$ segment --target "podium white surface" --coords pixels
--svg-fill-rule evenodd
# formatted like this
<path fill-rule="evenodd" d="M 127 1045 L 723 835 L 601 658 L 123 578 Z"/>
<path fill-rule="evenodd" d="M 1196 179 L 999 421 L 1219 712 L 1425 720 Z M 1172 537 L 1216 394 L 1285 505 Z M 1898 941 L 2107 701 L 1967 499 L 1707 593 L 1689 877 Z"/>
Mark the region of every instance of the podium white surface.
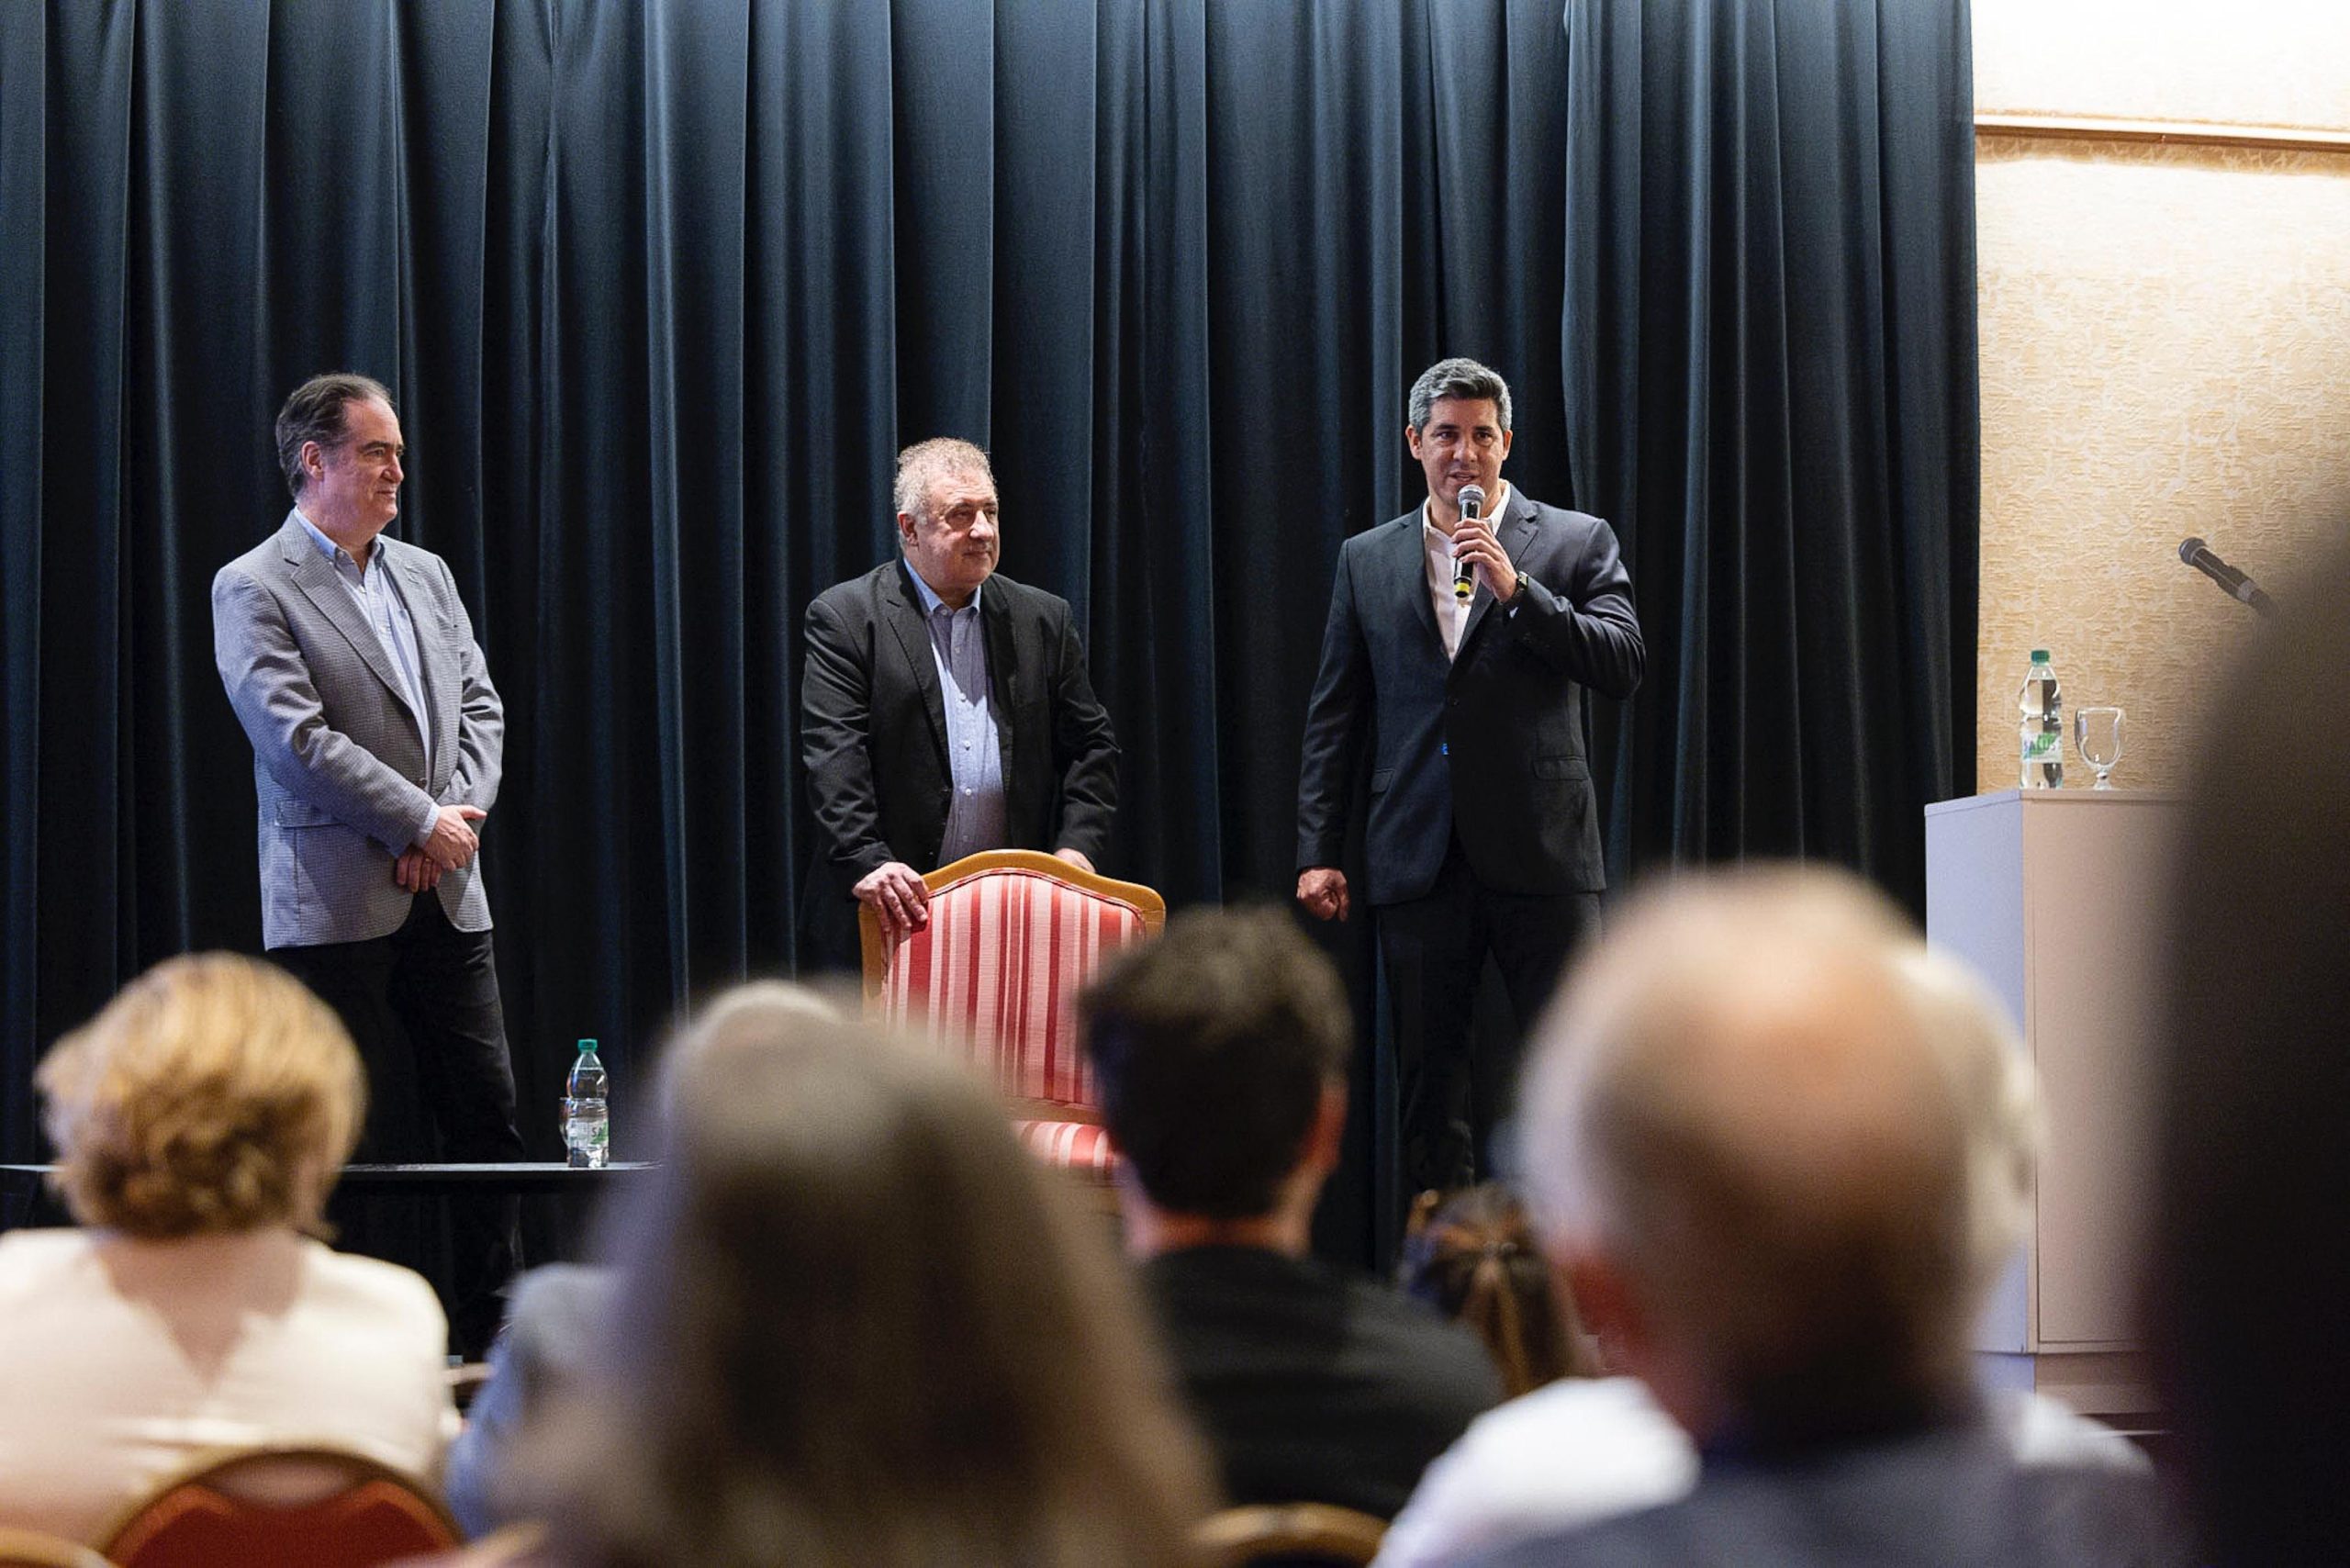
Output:
<path fill-rule="evenodd" d="M 2147 1102 L 2151 1003 L 2162 977 L 2152 971 L 2169 848 L 2177 828 L 2179 797 L 2163 791 L 2006 790 L 1927 806 L 1928 940 L 1966 960 L 2006 1002 L 2038 1072 L 2045 1129 L 2023 1253 L 1994 1294 L 1975 1335 L 1987 1382 L 2050 1393 L 2086 1413 L 2116 1414 L 2155 1409 L 2134 1322 L 2144 1180 L 2151 1150 Z"/>

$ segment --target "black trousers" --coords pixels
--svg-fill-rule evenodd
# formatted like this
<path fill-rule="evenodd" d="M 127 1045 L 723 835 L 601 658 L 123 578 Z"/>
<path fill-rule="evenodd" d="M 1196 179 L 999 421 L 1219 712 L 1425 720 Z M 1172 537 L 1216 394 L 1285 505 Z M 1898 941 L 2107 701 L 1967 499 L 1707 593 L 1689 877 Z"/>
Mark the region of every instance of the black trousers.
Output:
<path fill-rule="evenodd" d="M 1420 898 L 1377 906 L 1381 958 L 1389 991 L 1396 1108 L 1394 1154 L 1403 1204 L 1423 1190 L 1449 1191 L 1495 1174 L 1492 1136 L 1511 1116 L 1525 1034 L 1539 1015 L 1576 946 L 1597 933 L 1600 915 L 1597 893 L 1515 894 L 1491 890 L 1472 874 L 1456 836 L 1432 889 Z M 1473 1017 L 1474 1003 L 1487 957 L 1494 961 L 1516 1017 L 1505 1024 Z"/>
<path fill-rule="evenodd" d="M 509 1162 L 525 1158 L 515 1119 L 515 1089 L 489 932 L 461 933 L 450 924 L 436 895 L 417 894 L 407 922 L 388 936 L 360 942 L 276 948 L 268 955 L 335 1008 L 352 1036 L 368 1073 L 369 1099 L 366 1123 L 354 1159 L 370 1162 Z M 485 1353 L 499 1322 L 501 1292 L 519 1267 L 519 1200 L 509 1196 L 450 1200 L 452 1268 L 443 1289 L 454 1350 L 473 1360 Z M 356 1203 L 344 1196 L 331 1209 L 347 1247 L 440 1277 L 416 1202 L 397 1196 Z"/>

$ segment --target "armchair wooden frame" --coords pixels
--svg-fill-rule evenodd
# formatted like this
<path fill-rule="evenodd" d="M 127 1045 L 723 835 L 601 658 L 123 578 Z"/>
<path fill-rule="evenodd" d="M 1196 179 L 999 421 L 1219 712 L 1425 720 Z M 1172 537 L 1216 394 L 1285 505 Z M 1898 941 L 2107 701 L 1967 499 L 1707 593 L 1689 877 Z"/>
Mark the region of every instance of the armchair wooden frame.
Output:
<path fill-rule="evenodd" d="M 1192 1532 L 1201 1568 L 1241 1568 L 1270 1560 L 1343 1565 L 1369 1564 L 1378 1555 L 1387 1527 L 1380 1518 L 1355 1510 L 1317 1502 L 1235 1506 L 1208 1517 Z"/>
<path fill-rule="evenodd" d="M 967 882 L 1015 872 L 1123 909 L 1140 930 L 1143 940 L 1154 939 L 1164 930 L 1166 901 L 1154 889 L 1083 870 L 1054 856 L 1033 850 L 994 850 L 970 855 L 924 875 L 923 881 L 934 899 Z M 860 905 L 859 915 L 865 1004 L 869 1013 L 882 1013 L 897 950 L 872 908 Z M 1032 1128 L 1101 1125 L 1099 1110 L 1077 1098 L 1041 1098 L 1005 1090 L 1002 1095 L 1013 1120 Z"/>
<path fill-rule="evenodd" d="M 1001 870 L 1017 870 L 1039 875 L 1127 905 L 1136 912 L 1149 935 L 1155 938 L 1163 930 L 1167 910 L 1161 894 L 1145 885 L 1119 880 L 1087 871 L 1052 855 L 1034 850 L 1009 849 L 977 852 L 923 875 L 923 880 L 933 896 L 970 877 Z M 890 949 L 879 918 L 869 905 L 859 902 L 858 913 L 864 997 L 869 1005 L 879 994 L 887 976 Z"/>

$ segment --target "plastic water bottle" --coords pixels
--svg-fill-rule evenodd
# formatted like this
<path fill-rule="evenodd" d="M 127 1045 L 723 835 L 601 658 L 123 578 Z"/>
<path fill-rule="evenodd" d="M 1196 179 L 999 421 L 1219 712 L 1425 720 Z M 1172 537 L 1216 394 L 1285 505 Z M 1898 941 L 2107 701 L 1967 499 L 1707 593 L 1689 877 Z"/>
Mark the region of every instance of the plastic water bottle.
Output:
<path fill-rule="evenodd" d="M 598 1054 L 596 1039 L 585 1038 L 578 1041 L 578 1054 L 566 1082 L 564 1130 L 569 1167 L 601 1170 L 608 1162 L 610 1134 L 607 1072 Z"/>
<path fill-rule="evenodd" d="M 2061 789 L 2063 775 L 2062 742 L 2063 718 L 2059 684 L 2047 649 L 2032 650 L 2030 667 L 2020 691 L 2020 786 L 2026 789 Z"/>

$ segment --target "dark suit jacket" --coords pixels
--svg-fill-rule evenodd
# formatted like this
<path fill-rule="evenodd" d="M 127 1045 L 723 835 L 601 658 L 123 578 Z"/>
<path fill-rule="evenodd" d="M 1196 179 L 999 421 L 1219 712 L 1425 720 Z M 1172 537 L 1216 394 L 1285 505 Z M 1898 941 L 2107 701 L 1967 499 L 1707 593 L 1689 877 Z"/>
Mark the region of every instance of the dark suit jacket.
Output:
<path fill-rule="evenodd" d="M 849 889 L 862 877 L 893 858 L 924 871 L 937 866 L 952 790 L 943 695 L 921 599 L 901 558 L 822 593 L 809 610 L 800 739 L 818 836 L 817 868 L 803 913 L 833 961 L 853 962 L 855 946 Z M 1105 857 L 1115 800 L 1116 747 L 1107 714 L 1092 692 L 1067 601 L 996 573 L 979 592 L 994 720 L 1002 753 L 1007 848 L 1077 849 L 1097 862 Z"/>
<path fill-rule="evenodd" d="M 1304 742 L 1299 808 L 1298 869 L 1341 864 L 1353 774 L 1368 746 L 1371 792 L 1362 899 L 1374 905 L 1421 897 L 1432 885 L 1457 831 L 1472 873 L 1490 890 L 1528 894 L 1600 890 L 1605 885 L 1595 797 L 1584 749 L 1583 689 L 1622 700 L 1639 686 L 1645 651 L 1616 536 L 1601 519 L 1534 502 L 1513 486 L 1495 534 L 1528 582 L 1515 614 L 1497 605 L 1481 581 L 1456 659 L 1448 664 L 1429 599 L 1420 510 L 1349 539 L 1342 547 Z"/>
<path fill-rule="evenodd" d="M 1216 1452 L 1227 1494 L 1235 1504 L 1323 1501 L 1391 1518 L 1399 1511 L 1428 1464 L 1503 1395 L 1498 1375 L 1483 1346 L 1469 1332 L 1390 1288 L 1315 1259 L 1294 1259 L 1257 1248 L 1210 1246 L 1163 1253 L 1144 1265 L 1140 1275 L 1188 1403 Z"/>

